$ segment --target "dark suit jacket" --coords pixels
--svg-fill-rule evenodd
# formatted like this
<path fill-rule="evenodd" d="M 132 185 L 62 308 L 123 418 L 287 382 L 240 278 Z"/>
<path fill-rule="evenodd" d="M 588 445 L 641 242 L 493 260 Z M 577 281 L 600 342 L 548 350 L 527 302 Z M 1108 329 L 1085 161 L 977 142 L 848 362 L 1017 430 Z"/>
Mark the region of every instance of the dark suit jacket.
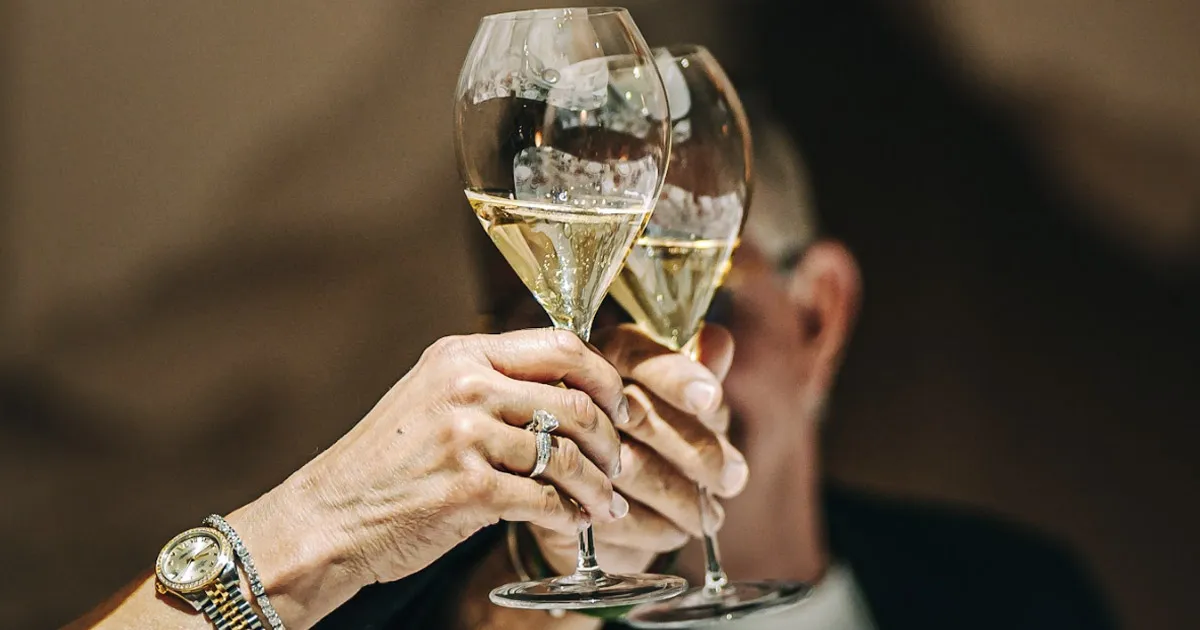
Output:
<path fill-rule="evenodd" d="M 880 630 L 908 629 L 1039 630 L 1109 629 L 1115 627 L 1101 596 L 1073 555 L 1062 546 L 1026 529 L 940 506 L 903 503 L 831 487 L 825 497 L 827 529 L 834 554 L 851 567 Z M 426 570 L 400 582 L 369 587 L 321 623 L 319 627 L 373 630 L 448 628 L 462 579 L 499 538 L 497 529 L 483 531 Z"/>
<path fill-rule="evenodd" d="M 880 630 L 897 628 L 1050 629 L 1106 629 L 1116 627 L 1102 598 L 1075 556 L 1066 548 L 1031 531 L 972 514 L 931 505 L 917 505 L 870 497 L 842 490 L 830 490 L 826 497 L 827 528 L 833 553 L 851 566 Z"/>

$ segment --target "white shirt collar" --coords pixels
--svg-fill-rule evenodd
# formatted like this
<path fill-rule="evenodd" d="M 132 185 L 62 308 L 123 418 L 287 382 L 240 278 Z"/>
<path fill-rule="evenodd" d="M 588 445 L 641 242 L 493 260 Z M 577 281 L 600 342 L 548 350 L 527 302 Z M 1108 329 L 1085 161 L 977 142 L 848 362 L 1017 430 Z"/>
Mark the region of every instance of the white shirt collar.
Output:
<path fill-rule="evenodd" d="M 749 618 L 722 624 L 722 630 L 877 630 L 865 599 L 849 567 L 842 565 L 833 565 L 808 598 L 794 607 L 772 614 Z"/>

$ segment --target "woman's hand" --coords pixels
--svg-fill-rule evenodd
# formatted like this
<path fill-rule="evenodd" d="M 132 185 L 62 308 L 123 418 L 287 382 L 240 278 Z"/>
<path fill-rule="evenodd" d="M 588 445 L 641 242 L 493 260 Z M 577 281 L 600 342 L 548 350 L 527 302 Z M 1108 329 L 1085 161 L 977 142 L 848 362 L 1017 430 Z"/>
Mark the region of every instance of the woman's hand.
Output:
<path fill-rule="evenodd" d="M 422 569 L 480 529 L 501 520 L 526 521 L 573 541 L 584 522 L 611 523 L 629 512 L 629 503 L 614 491 L 610 478 L 620 467 L 620 442 L 612 421 L 628 422 L 629 410 L 620 375 L 613 366 L 570 333 L 543 329 L 500 334 L 444 338 L 432 345 L 415 365 L 350 432 L 278 488 L 246 508 L 244 540 L 264 573 L 271 574 L 270 560 L 256 558 L 261 552 L 280 559 L 276 579 L 287 580 L 289 575 L 318 574 L 295 566 L 292 557 L 319 557 L 309 565 L 342 567 L 343 576 L 310 585 L 289 599 L 304 607 L 294 613 L 295 625 L 325 615 L 366 584 L 396 580 Z M 535 434 L 522 428 L 539 408 L 551 412 L 560 422 L 548 468 L 537 480 L 527 478 L 536 461 Z M 276 539 L 303 540 L 302 549 L 276 550 Z M 293 625 L 286 611 L 276 604 L 289 627 Z M 333 583 L 349 584 L 350 588 L 333 588 Z M 547 384 L 561 381 L 571 389 Z"/>
<path fill-rule="evenodd" d="M 710 324 L 702 331 L 700 363 L 657 344 L 635 327 L 626 325 L 593 334 L 598 346 L 627 381 L 626 391 L 631 401 L 631 421 L 618 427 L 628 438 L 621 447 L 621 473 L 613 483 L 631 501 L 629 516 L 616 522 L 596 522 L 597 557 L 605 570 L 632 572 L 644 571 L 657 555 L 680 548 L 691 538 L 702 534 L 697 483 L 722 497 L 736 496 L 745 486 L 749 475 L 745 459 L 727 440 L 728 414 L 722 403 L 721 382 L 732 362 L 733 342 L 727 330 Z M 557 570 L 567 574 L 575 564 L 576 537 L 535 524 L 531 527 L 547 560 Z M 715 512 L 704 519 L 715 529 L 725 518 L 718 503 L 712 502 Z"/>

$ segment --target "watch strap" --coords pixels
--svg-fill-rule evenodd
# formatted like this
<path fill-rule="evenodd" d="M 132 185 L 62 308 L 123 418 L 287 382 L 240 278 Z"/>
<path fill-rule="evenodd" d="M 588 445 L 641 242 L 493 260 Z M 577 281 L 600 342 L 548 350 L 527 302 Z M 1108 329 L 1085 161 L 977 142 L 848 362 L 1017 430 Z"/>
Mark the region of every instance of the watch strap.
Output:
<path fill-rule="evenodd" d="M 218 630 L 263 630 L 263 626 L 259 617 L 242 593 L 239 575 L 235 567 L 222 574 L 221 578 L 203 591 L 205 596 L 201 609 Z"/>

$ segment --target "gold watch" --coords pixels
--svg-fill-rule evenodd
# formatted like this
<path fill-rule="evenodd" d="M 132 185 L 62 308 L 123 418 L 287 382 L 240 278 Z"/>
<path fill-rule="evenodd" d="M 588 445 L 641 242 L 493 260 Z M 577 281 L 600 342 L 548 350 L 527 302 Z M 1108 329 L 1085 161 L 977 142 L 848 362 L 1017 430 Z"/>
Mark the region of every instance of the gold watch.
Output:
<path fill-rule="evenodd" d="M 160 594 L 172 593 L 206 615 L 218 630 L 263 630 L 262 622 L 242 593 L 233 549 L 228 538 L 215 528 L 197 527 L 183 532 L 171 539 L 162 549 L 155 564 L 156 588 Z"/>

